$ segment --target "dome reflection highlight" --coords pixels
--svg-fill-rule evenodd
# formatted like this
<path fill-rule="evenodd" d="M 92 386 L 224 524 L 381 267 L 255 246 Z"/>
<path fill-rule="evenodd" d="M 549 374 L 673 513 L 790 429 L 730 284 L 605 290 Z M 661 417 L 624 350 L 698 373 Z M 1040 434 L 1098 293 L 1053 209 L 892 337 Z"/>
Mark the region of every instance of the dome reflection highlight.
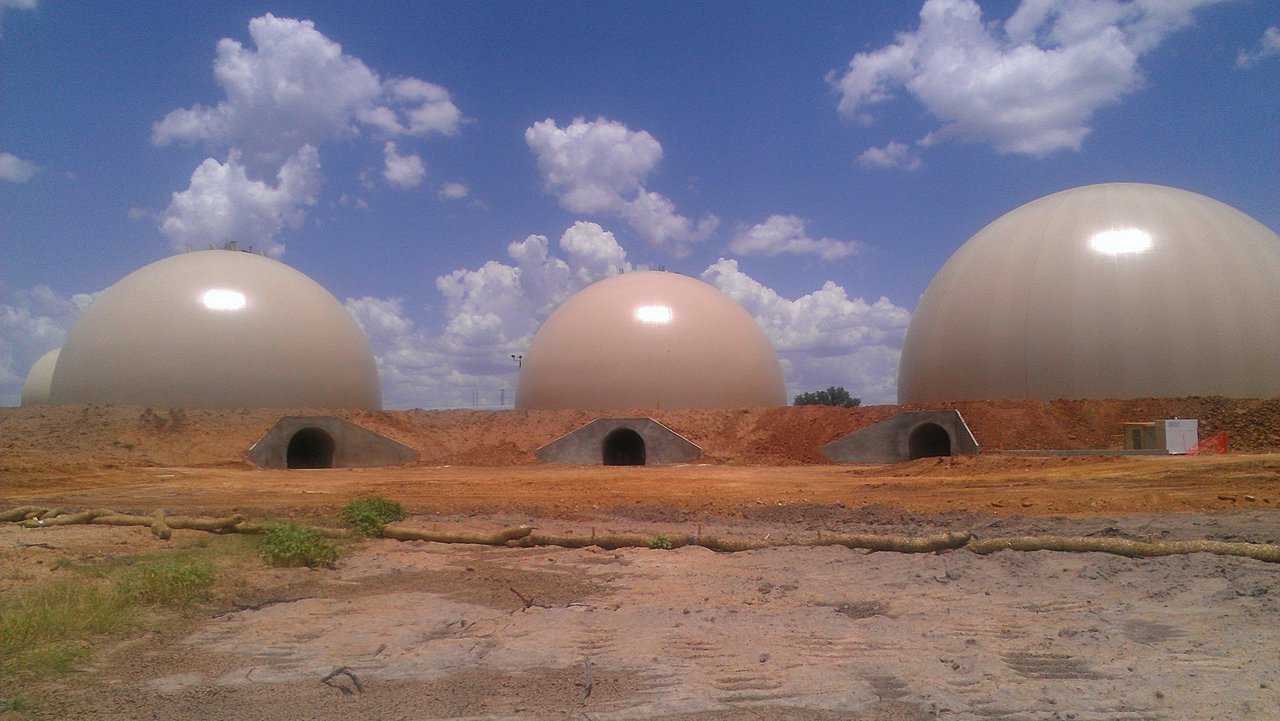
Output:
<path fill-rule="evenodd" d="M 1108 255 L 1134 254 L 1146 252 L 1152 248 L 1153 242 L 1151 234 L 1138 228 L 1125 228 L 1103 231 L 1095 234 L 1090 238 L 1089 245 L 1094 251 Z"/>
<path fill-rule="evenodd" d="M 206 308 L 217 311 L 234 311 L 243 309 L 247 302 L 244 294 L 238 291 L 226 289 L 210 289 L 203 294 L 201 301 Z"/>
<path fill-rule="evenodd" d="M 642 323 L 659 324 L 668 324 L 672 321 L 673 315 L 672 310 L 669 306 L 659 305 L 647 305 L 638 307 L 635 312 L 635 318 Z"/>

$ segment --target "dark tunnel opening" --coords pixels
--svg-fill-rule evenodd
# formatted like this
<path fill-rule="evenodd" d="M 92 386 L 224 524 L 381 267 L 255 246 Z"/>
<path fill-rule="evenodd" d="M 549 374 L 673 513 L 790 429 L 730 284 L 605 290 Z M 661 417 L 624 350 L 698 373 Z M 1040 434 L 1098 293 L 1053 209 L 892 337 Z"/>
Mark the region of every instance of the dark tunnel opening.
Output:
<path fill-rule="evenodd" d="M 335 445 L 333 438 L 326 432 L 318 428 L 304 428 L 293 435 L 289 442 L 287 453 L 287 468 L 292 469 L 309 469 L 332 468 L 333 464 Z"/>
<path fill-rule="evenodd" d="M 912 430 L 908 440 L 909 452 L 909 459 L 915 459 L 929 457 L 951 456 L 952 452 L 950 435 L 942 426 L 934 423 L 924 423 Z"/>
<path fill-rule="evenodd" d="M 644 441 L 640 434 L 630 428 L 619 428 L 607 434 L 602 445 L 603 465 L 646 465 L 646 451 Z"/>

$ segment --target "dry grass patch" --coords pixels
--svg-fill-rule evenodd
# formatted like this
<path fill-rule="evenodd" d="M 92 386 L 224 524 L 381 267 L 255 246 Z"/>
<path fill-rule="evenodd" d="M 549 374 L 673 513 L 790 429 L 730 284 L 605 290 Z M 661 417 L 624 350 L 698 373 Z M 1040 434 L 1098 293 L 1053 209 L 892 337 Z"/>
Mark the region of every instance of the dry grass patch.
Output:
<path fill-rule="evenodd" d="M 60 579 L 55 581 L 12 593 L 0 602 L 0 675 L 31 673 L 37 675 L 68 670 L 74 662 L 87 654 L 89 639 L 95 636 L 117 632 L 129 627 L 136 618 L 135 607 L 110 584 L 77 579 Z"/>
<path fill-rule="evenodd" d="M 229 537 L 198 541 L 192 545 L 150 554 L 84 561 L 62 558 L 53 564 L 54 577 L 6 592 L 0 599 L 0 678 L 37 678 L 69 670 L 91 653 L 93 644 L 103 638 L 155 627 L 177 619 L 195 605 L 210 600 L 218 581 L 236 576 L 236 566 L 253 559 L 255 545 L 245 539 Z"/>

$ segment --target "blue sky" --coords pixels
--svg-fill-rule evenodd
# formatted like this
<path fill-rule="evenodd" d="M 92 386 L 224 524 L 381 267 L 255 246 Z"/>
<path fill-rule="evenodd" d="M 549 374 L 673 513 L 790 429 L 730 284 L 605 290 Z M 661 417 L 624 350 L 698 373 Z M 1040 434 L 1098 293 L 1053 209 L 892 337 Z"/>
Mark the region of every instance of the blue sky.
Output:
<path fill-rule="evenodd" d="M 389 407 L 470 405 L 475 387 L 490 406 L 514 381 L 508 361 L 556 304 L 585 284 L 631 267 L 665 266 L 715 283 L 751 310 L 780 349 L 791 392 L 841 384 L 870 401 L 893 401 L 898 352 L 910 313 L 934 272 L 965 239 L 1004 212 L 1046 193 L 1097 181 L 1150 181 L 1206 193 L 1280 229 L 1280 10 L 1264 0 L 1072 0 L 786 3 L 305 3 L 124 3 L 113 5 L 0 0 L 0 403 L 14 403 L 26 369 L 45 351 L 58 346 L 90 296 L 139 266 L 183 249 L 236 239 L 269 251 L 322 283 L 347 304 L 372 338 Z"/>

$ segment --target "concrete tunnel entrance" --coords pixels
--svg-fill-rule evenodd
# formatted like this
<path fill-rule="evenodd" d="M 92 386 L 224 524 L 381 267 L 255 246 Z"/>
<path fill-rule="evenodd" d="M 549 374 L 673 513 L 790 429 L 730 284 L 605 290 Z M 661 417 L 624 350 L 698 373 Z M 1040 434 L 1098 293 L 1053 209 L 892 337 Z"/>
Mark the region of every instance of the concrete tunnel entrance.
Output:
<path fill-rule="evenodd" d="M 619 428 L 607 434 L 602 443 L 602 456 L 604 465 L 646 465 L 646 451 L 644 439 L 635 431 L 629 428 Z"/>
<path fill-rule="evenodd" d="M 933 423 L 923 423 L 911 431 L 908 441 L 909 458 L 913 460 L 918 458 L 952 456 L 951 439 L 949 433 L 940 425 Z"/>
<path fill-rule="evenodd" d="M 335 443 L 330 434 L 318 428 L 308 427 L 300 430 L 293 435 L 289 442 L 287 450 L 287 469 L 310 469 L 333 468 Z"/>

